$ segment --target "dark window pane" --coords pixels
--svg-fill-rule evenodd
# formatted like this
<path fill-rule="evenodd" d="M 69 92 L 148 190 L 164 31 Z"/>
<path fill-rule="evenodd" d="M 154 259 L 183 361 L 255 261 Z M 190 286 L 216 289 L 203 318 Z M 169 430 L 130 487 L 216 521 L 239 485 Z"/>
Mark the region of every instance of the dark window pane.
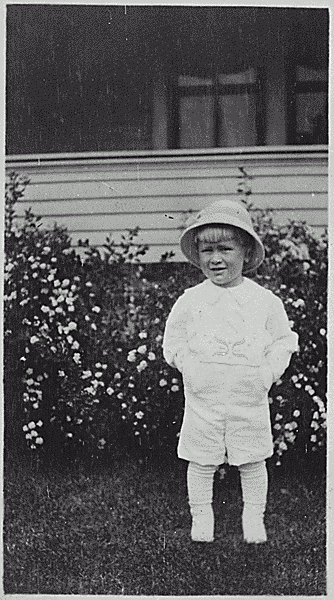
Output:
<path fill-rule="evenodd" d="M 257 141 L 256 124 L 256 107 L 255 94 L 231 94 L 219 97 L 220 116 L 219 143 L 219 147 L 235 147 L 256 145 Z"/>
<path fill-rule="evenodd" d="M 327 123 L 327 92 L 311 92 L 297 94 L 296 101 L 296 131 L 297 143 L 302 144 L 324 144 L 328 143 Z"/>
<path fill-rule="evenodd" d="M 212 97 L 208 96 L 201 97 L 193 96 L 189 96 L 180 98 L 180 148 L 206 148 L 214 146 L 214 101 Z"/>

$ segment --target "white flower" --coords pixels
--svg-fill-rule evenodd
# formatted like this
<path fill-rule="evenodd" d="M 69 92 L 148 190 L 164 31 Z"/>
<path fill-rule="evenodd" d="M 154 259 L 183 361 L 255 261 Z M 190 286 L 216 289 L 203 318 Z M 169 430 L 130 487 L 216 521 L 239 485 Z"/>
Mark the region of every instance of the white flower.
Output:
<path fill-rule="evenodd" d="M 94 386 L 92 384 L 90 387 L 84 388 L 84 392 L 85 391 L 90 394 L 94 396 L 96 394 L 96 390 Z"/>
<path fill-rule="evenodd" d="M 153 352 L 149 352 L 148 355 L 148 360 L 152 361 L 156 359 L 156 355 Z"/>
<path fill-rule="evenodd" d="M 40 339 L 36 336 L 32 336 L 30 339 L 30 343 L 33 344 L 37 343 L 39 340 Z"/>
<path fill-rule="evenodd" d="M 26 382 L 28 386 L 33 386 L 34 384 L 34 380 L 31 378 L 29 378 Z"/>
<path fill-rule="evenodd" d="M 32 421 L 28 423 L 28 427 L 30 430 L 35 429 L 36 425 L 34 421 Z"/>
<path fill-rule="evenodd" d="M 297 418 L 298 417 L 300 416 L 300 412 L 299 410 L 295 410 L 293 413 L 293 416 Z"/>
<path fill-rule="evenodd" d="M 98 378 L 102 377 L 103 373 L 101 372 L 96 372 L 95 375 L 96 378 Z"/>
<path fill-rule="evenodd" d="M 137 371 L 140 372 L 144 370 L 148 365 L 148 363 L 144 360 L 143 359 L 137 367 Z"/>
<path fill-rule="evenodd" d="M 81 378 L 84 379 L 89 378 L 92 374 L 93 373 L 89 370 L 85 370 L 87 371 L 83 371 L 82 374 Z"/>
<path fill-rule="evenodd" d="M 280 430 L 281 428 L 281 424 L 277 423 L 272 427 L 276 430 Z"/>
<path fill-rule="evenodd" d="M 76 341 L 74 341 L 72 345 L 72 349 L 75 350 L 79 349 L 80 346 L 78 342 Z"/>
<path fill-rule="evenodd" d="M 43 254 L 48 254 L 51 250 L 52 249 L 48 246 L 45 246 L 42 251 Z"/>
<path fill-rule="evenodd" d="M 148 338 L 147 337 L 147 333 L 144 331 L 140 332 L 139 335 L 140 339 Z"/>
<path fill-rule="evenodd" d="M 86 284 L 84 284 L 88 287 L 92 287 L 93 284 L 90 282 L 86 282 Z"/>
<path fill-rule="evenodd" d="M 174 385 L 171 387 L 171 391 L 174 392 L 175 392 L 179 391 L 179 387 L 178 385 Z"/>
<path fill-rule="evenodd" d="M 55 280 L 53 284 L 55 288 L 56 287 L 59 287 L 61 285 L 59 280 L 57 280 L 59 279 Z"/>
<path fill-rule="evenodd" d="M 127 408 L 127 404 L 126 403 L 122 403 L 121 406 L 121 408 L 126 409 Z"/>
<path fill-rule="evenodd" d="M 122 392 L 121 392 L 117 394 L 117 398 L 119 399 L 123 399 L 124 396 Z"/>
<path fill-rule="evenodd" d="M 313 414 L 313 419 L 319 419 L 319 415 L 318 411 L 315 411 Z"/>
<path fill-rule="evenodd" d="M 92 309 L 92 312 L 99 313 L 101 310 L 102 309 L 98 306 L 94 306 Z"/>
<path fill-rule="evenodd" d="M 319 333 L 323 336 L 327 335 L 326 334 L 326 330 L 322 328 L 323 329 L 320 329 Z"/>
<path fill-rule="evenodd" d="M 310 441 L 314 443 L 317 442 L 317 436 L 315 435 L 311 435 L 310 437 Z"/>
<path fill-rule="evenodd" d="M 160 387 L 163 387 L 167 385 L 167 383 L 166 379 L 161 379 L 159 383 Z"/>
<path fill-rule="evenodd" d="M 43 305 L 41 308 L 42 312 L 46 313 L 50 311 L 50 308 L 46 306 Z"/>
<path fill-rule="evenodd" d="M 285 451 L 286 450 L 288 449 L 287 445 L 284 441 L 280 441 L 279 446 L 280 449 Z"/>
<path fill-rule="evenodd" d="M 94 322 L 93 324 L 92 322 L 91 327 L 95 332 L 97 329 L 97 327 Z"/>
<path fill-rule="evenodd" d="M 156 338 L 155 338 L 157 342 L 160 342 L 162 339 L 162 335 L 158 334 L 160 335 L 156 336 Z"/>
<path fill-rule="evenodd" d="M 128 362 L 135 362 L 136 360 L 136 350 L 131 350 L 129 353 L 127 358 Z"/>
<path fill-rule="evenodd" d="M 116 380 L 121 379 L 121 375 L 119 372 L 114 375 L 114 380 Z"/>
<path fill-rule="evenodd" d="M 62 282 L 62 286 L 64 287 L 68 287 L 70 283 L 69 279 L 64 279 Z"/>
<path fill-rule="evenodd" d="M 63 370 L 59 370 L 58 373 L 58 374 L 60 377 L 64 377 L 65 376 L 65 372 Z"/>
<path fill-rule="evenodd" d="M 281 414 L 277 413 L 275 419 L 277 421 L 283 419 L 283 416 Z"/>
<path fill-rule="evenodd" d="M 77 364 L 79 364 L 81 360 L 81 357 L 79 353 L 74 353 L 73 357 L 73 361 Z"/>
<path fill-rule="evenodd" d="M 142 419 L 144 415 L 145 414 L 141 411 L 140 411 L 136 413 L 135 414 L 136 418 L 138 419 Z"/>
<path fill-rule="evenodd" d="M 77 329 L 77 323 L 76 323 L 73 321 L 71 321 L 68 325 L 67 327 L 69 331 L 72 330 Z"/>
<path fill-rule="evenodd" d="M 41 437 L 37 437 L 35 441 L 36 444 L 42 445 L 43 443 L 43 438 Z"/>
<path fill-rule="evenodd" d="M 39 406 L 38 402 L 34 402 L 36 403 L 32 404 L 32 406 L 34 409 L 38 409 L 39 407 Z"/>
<path fill-rule="evenodd" d="M 141 354 L 145 354 L 146 350 L 147 352 L 147 346 L 145 345 L 141 345 L 143 346 L 138 347 L 137 351 Z"/>
<path fill-rule="evenodd" d="M 71 344 L 72 344 L 73 340 L 73 337 L 70 335 L 68 335 L 67 338 L 68 343 Z"/>
<path fill-rule="evenodd" d="M 24 425 L 23 427 L 23 431 L 28 432 L 29 430 L 29 429 L 27 425 Z"/>
<path fill-rule="evenodd" d="M 70 312 L 74 312 L 75 309 L 74 306 L 70 305 L 72 306 L 68 306 L 68 311 Z"/>
<path fill-rule="evenodd" d="M 37 423 L 37 425 L 38 427 L 42 427 L 43 423 L 40 419 Z"/>

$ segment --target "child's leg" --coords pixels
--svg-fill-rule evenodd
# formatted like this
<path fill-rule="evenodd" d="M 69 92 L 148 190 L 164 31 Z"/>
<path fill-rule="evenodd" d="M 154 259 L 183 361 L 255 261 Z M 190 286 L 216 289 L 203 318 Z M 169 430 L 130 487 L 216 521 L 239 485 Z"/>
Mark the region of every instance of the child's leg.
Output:
<path fill-rule="evenodd" d="M 213 482 L 216 466 L 212 465 L 201 465 L 191 461 L 188 466 L 187 476 L 188 496 L 192 521 L 191 537 L 193 541 L 204 542 L 209 542 L 213 541 L 214 527 L 214 518 L 212 506 L 213 492 Z"/>
<path fill-rule="evenodd" d="M 243 532 L 245 541 L 249 543 L 259 543 L 267 541 L 266 533 L 263 520 L 267 501 L 268 481 L 267 468 L 264 460 L 260 462 L 244 464 L 239 467 L 241 482 L 243 501 L 244 505 L 242 519 Z"/>

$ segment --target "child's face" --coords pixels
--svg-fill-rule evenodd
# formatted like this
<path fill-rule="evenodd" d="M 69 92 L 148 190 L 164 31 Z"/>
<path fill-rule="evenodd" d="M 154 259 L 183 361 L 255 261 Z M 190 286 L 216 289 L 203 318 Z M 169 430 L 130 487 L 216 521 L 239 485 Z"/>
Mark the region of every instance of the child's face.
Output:
<path fill-rule="evenodd" d="M 245 247 L 234 233 L 233 229 L 224 227 L 224 234 L 220 241 L 199 241 L 198 246 L 199 260 L 201 269 L 205 276 L 210 279 L 213 283 L 222 287 L 232 287 L 238 285 L 242 282 L 242 274 L 245 258 L 246 260 L 247 251 Z"/>

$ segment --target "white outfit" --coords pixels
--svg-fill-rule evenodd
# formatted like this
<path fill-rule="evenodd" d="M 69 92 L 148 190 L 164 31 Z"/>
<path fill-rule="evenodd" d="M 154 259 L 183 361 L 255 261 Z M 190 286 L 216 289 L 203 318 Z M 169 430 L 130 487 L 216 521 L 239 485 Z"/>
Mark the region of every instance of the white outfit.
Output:
<path fill-rule="evenodd" d="M 215 285 L 209 280 L 190 288 L 177 300 L 167 320 L 163 343 L 164 356 L 167 362 L 182 371 L 185 395 L 185 412 L 179 440 L 178 457 L 202 465 L 218 465 L 224 462 L 226 454 L 229 464 L 236 465 L 259 462 L 272 455 L 273 449 L 268 398 L 268 392 L 273 382 L 281 376 L 289 364 L 292 353 L 298 349 L 298 335 L 291 330 L 282 301 L 270 291 L 245 277 L 239 286 L 226 288 Z"/>

